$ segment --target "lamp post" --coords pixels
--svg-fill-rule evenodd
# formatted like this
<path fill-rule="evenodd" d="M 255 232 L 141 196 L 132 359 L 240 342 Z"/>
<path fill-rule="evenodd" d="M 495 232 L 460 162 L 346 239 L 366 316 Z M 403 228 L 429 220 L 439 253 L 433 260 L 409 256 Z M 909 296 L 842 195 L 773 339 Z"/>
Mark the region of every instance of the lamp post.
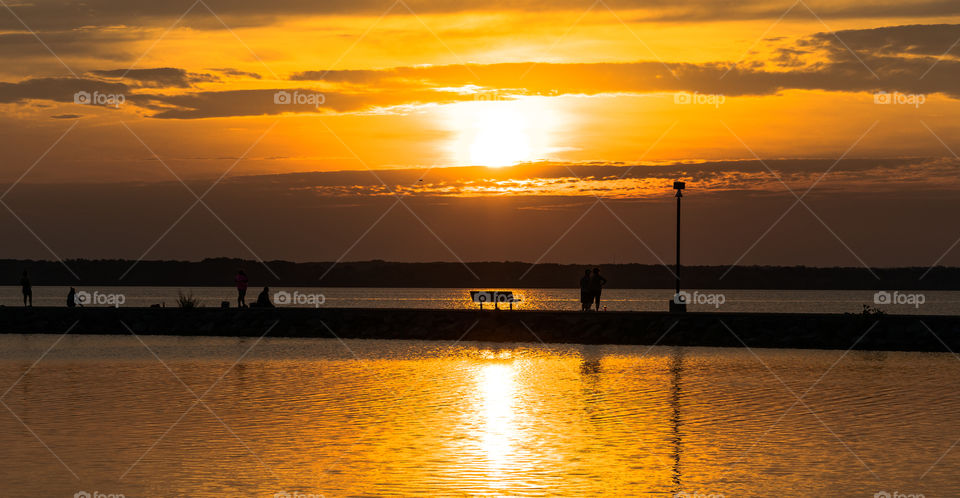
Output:
<path fill-rule="evenodd" d="M 675 195 L 677 202 L 676 229 L 676 252 L 675 281 L 675 293 L 670 302 L 669 309 L 671 313 L 681 313 L 686 311 L 686 299 L 685 294 L 681 294 L 680 280 L 681 264 L 680 260 L 681 250 L 681 239 L 680 235 L 681 225 L 681 205 L 682 193 L 685 188 L 685 182 L 679 181 L 675 181 L 673 187 L 676 191 Z"/>

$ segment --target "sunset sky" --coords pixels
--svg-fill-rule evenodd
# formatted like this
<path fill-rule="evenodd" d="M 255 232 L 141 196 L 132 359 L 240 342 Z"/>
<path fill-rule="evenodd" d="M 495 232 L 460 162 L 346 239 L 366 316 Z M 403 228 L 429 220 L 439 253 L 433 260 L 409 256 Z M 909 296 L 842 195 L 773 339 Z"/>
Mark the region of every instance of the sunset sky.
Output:
<path fill-rule="evenodd" d="M 745 264 L 877 266 L 958 265 L 960 136 L 960 3 L 954 1 L 738 1 L 402 1 L 96 0 L 69 2 L 8 2 L 0 10 L 0 109 L 3 258 L 98 258 L 197 259 L 220 256 L 317 261 L 381 259 L 411 261 L 673 262 L 673 179 L 687 180 L 684 258 L 691 264 Z"/>

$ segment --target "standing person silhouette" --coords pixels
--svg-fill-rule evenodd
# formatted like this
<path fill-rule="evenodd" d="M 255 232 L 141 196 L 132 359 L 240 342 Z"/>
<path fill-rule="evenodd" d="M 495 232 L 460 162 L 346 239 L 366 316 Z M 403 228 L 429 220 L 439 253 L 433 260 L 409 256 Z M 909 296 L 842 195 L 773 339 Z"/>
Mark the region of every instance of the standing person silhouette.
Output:
<path fill-rule="evenodd" d="M 74 287 L 70 287 L 67 297 L 67 301 L 66 303 L 67 307 L 71 307 L 72 308 L 77 306 L 78 304 L 76 300 L 76 295 L 77 291 Z"/>
<path fill-rule="evenodd" d="M 600 304 L 602 289 L 607 282 L 607 281 L 600 273 L 600 268 L 594 268 L 592 276 L 590 278 L 590 286 L 589 286 L 592 299 L 595 303 L 596 311 L 600 311 Z M 588 307 L 589 309 L 589 302 Z"/>
<path fill-rule="evenodd" d="M 237 274 L 235 278 L 236 287 L 238 292 L 238 308 L 243 308 L 247 307 L 245 300 L 245 296 L 247 289 L 249 280 L 244 270 L 240 269 Z"/>
<path fill-rule="evenodd" d="M 32 307 L 32 284 L 28 275 L 28 273 L 25 269 L 20 280 L 20 284 L 22 289 L 23 301 L 25 307 L 28 306 Z"/>
<path fill-rule="evenodd" d="M 593 298 L 590 290 L 591 270 L 586 268 L 584 276 L 580 280 L 580 293 L 581 311 L 589 311 Z"/>

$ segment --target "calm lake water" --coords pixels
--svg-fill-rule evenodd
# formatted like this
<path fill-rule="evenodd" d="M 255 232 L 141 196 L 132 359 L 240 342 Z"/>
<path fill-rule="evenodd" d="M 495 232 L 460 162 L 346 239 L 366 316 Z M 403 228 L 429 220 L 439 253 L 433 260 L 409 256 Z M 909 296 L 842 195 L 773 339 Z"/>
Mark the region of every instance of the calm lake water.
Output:
<path fill-rule="evenodd" d="M 960 448 L 951 448 L 960 436 L 960 361 L 952 354 L 517 344 L 431 342 L 172 337 L 106 336 L 5 335 L 0 336 L 0 385 L 5 409 L 0 409 L 1 482 L 4 496 L 71 496 L 80 491 L 142 496 L 274 496 L 282 492 L 305 495 L 449 495 L 674 496 L 872 496 L 881 491 L 954 497 L 960 493 Z"/>
<path fill-rule="evenodd" d="M 717 290 L 694 291 L 704 304 L 690 304 L 692 311 L 837 313 L 861 312 L 864 304 L 876 307 L 892 314 L 945 314 L 960 315 L 960 291 L 921 291 L 923 304 L 907 304 L 908 298 L 917 294 L 910 292 L 900 293 L 902 304 L 875 305 L 873 291 Z M 456 288 L 423 289 L 413 288 L 323 288 L 279 287 L 271 289 L 271 294 L 281 291 L 301 297 L 299 305 L 291 298 L 290 306 L 314 306 L 309 297 L 323 295 L 323 306 L 338 307 L 403 308 L 429 308 L 452 309 L 475 307 L 470 301 L 469 291 L 478 289 Z M 176 306 L 178 291 L 189 292 L 201 300 L 203 306 L 219 306 L 222 301 L 228 301 L 235 307 L 236 290 L 229 287 L 198 287 L 181 289 L 168 287 L 77 287 L 81 291 L 103 295 L 123 294 L 124 306 L 146 306 L 163 303 L 167 306 Z M 612 311 L 665 311 L 674 291 L 667 289 L 608 289 L 603 292 L 602 304 Z M 518 305 L 518 309 L 579 310 L 579 291 L 575 289 L 511 289 L 524 301 Z M 68 287 L 34 287 L 34 297 L 36 306 L 64 306 Z M 0 305 L 11 306 L 23 305 L 19 287 L 1 286 L 0 291 Z M 246 302 L 254 302 L 262 287 L 250 287 Z M 710 297 L 722 294 L 723 303 L 718 306 L 711 304 L 719 301 Z"/>

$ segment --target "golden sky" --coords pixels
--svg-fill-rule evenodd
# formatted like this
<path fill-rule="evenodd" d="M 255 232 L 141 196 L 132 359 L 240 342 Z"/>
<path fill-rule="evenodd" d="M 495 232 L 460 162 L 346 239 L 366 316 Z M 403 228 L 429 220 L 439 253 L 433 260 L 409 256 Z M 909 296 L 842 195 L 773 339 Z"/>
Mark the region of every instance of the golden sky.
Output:
<path fill-rule="evenodd" d="M 440 198 L 523 196 L 556 197 L 607 195 L 620 199 L 650 199 L 668 193 L 672 175 L 687 179 L 705 191 L 781 195 L 815 185 L 819 194 L 956 191 L 959 142 L 960 4 L 936 1 L 743 1 L 733 5 L 702 0 L 556 2 L 342 1 L 97 1 L 12 3 L 0 16 L 0 49 L 7 63 L 0 70 L 0 132 L 5 140 L 0 176 L 5 184 L 123 183 L 133 185 L 184 180 L 210 183 L 213 179 L 311 172 L 413 170 L 410 184 L 346 175 L 315 178 L 315 184 L 256 178 L 325 196 L 366 197 L 396 193 Z M 621 168 L 604 177 L 591 168 Z"/>
<path fill-rule="evenodd" d="M 256 142 L 234 173 L 247 174 L 371 168 L 468 165 L 501 166 L 530 161 L 653 161 L 840 156 L 876 123 L 852 152 L 859 157 L 951 155 L 941 142 L 956 138 L 957 55 L 949 51 L 960 35 L 960 26 L 942 24 L 956 7 L 915 3 L 911 9 L 890 1 L 865 4 L 754 2 L 722 9 L 707 2 L 646 2 L 455 4 L 443 2 L 335 2 L 322 6 L 294 1 L 265 6 L 220 2 L 160 6 L 106 0 L 59 9 L 39 3 L 14 7 L 3 34 L 11 64 L 5 65 L 0 91 L 6 136 L 37 146 L 17 152 L 24 161 L 76 120 L 79 124 L 48 157 L 52 165 L 32 180 L 165 180 L 126 125 L 183 177 L 214 177 Z M 118 108 L 73 103 L 79 91 L 124 96 Z M 876 92 L 922 94 L 921 105 L 876 105 Z M 286 91 L 303 103 L 275 104 L 277 91 Z M 15 180 L 17 167 L 2 173 Z"/>

